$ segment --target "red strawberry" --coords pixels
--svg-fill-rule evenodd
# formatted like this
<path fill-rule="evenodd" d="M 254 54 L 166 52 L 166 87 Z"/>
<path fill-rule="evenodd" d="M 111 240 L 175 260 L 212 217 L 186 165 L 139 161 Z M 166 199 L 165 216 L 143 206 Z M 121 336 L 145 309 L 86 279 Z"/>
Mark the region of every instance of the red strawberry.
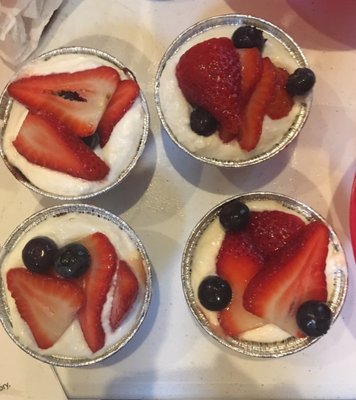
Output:
<path fill-rule="evenodd" d="M 47 168 L 65 173 L 91 181 L 103 179 L 107 174 L 109 170 L 108 166 L 90 149 L 85 145 L 79 137 L 70 134 L 65 127 L 59 124 L 56 127 L 40 116 L 28 113 L 18 134 L 13 143 L 17 151 L 31 163 Z"/>
<path fill-rule="evenodd" d="M 22 318 L 28 325 L 39 348 L 46 349 L 54 345 L 70 325 L 76 316 L 77 313 L 84 303 L 84 296 L 82 291 L 78 286 L 71 282 L 39 274 L 34 274 L 24 268 L 17 268 L 9 270 L 7 274 L 7 285 L 10 292 L 15 301 L 17 309 Z"/>
<path fill-rule="evenodd" d="M 269 58 L 263 58 L 263 67 L 261 79 L 260 79 L 251 95 L 250 99 L 245 107 L 244 114 L 242 119 L 241 134 L 239 139 L 239 143 L 242 149 L 249 151 L 255 148 L 259 140 L 262 130 L 263 120 L 274 90 L 276 78 L 276 70 Z"/>
<path fill-rule="evenodd" d="M 112 305 L 110 317 L 110 325 L 113 331 L 117 328 L 128 312 L 136 299 L 138 292 L 138 283 L 137 279 L 135 275 L 132 271 L 130 267 L 124 260 L 120 260 L 119 263 L 116 275 L 116 282 L 114 292 Z"/>
<path fill-rule="evenodd" d="M 298 327 L 296 321 L 296 314 L 300 305 L 308 300 L 327 301 L 327 292 L 325 272 L 326 259 L 328 251 L 329 234 L 326 226 L 319 222 L 312 222 L 301 229 L 299 233 L 283 247 L 275 252 L 268 260 L 266 264 L 251 280 L 244 292 L 243 303 L 246 309 L 252 313 L 278 326 L 295 337 L 300 337 L 304 336 Z"/>
<path fill-rule="evenodd" d="M 124 115 L 130 108 L 139 94 L 139 87 L 136 81 L 132 80 L 124 80 L 119 82 L 115 92 L 108 105 L 99 123 L 97 130 L 99 134 L 100 140 L 100 145 L 102 148 L 106 144 L 110 137 L 112 131 L 114 127 Z"/>
<path fill-rule="evenodd" d="M 240 233 L 226 233 L 224 240 L 218 254 L 217 261 L 217 274 L 226 280 L 229 284 L 232 290 L 232 299 L 228 307 L 219 312 L 219 318 L 220 324 L 225 333 L 230 336 L 235 338 L 245 331 L 258 327 L 264 324 L 263 320 L 245 310 L 242 303 L 242 297 L 246 286 L 252 277 L 258 272 L 262 265 L 262 258 L 245 235 Z"/>
<path fill-rule="evenodd" d="M 88 136 L 94 133 L 101 117 L 109 101 L 113 94 L 120 79 L 118 72 L 114 69 L 107 66 L 102 66 L 97 68 L 71 73 L 61 73 L 46 75 L 25 77 L 11 83 L 8 88 L 9 94 L 28 108 L 31 112 L 39 114 L 56 121 L 60 121 L 66 125 L 71 131 L 79 136 Z"/>
<path fill-rule="evenodd" d="M 84 337 L 90 349 L 95 352 L 102 348 L 105 343 L 105 333 L 101 322 L 101 318 L 103 307 L 106 301 L 108 290 L 110 289 L 113 276 L 114 276 L 117 264 L 117 255 L 115 249 L 107 237 L 104 233 L 97 232 L 78 241 L 87 248 L 91 257 L 91 261 L 89 269 L 80 280 L 80 284 L 84 290 L 86 301 L 84 306 L 78 314 L 81 327 Z"/>
<path fill-rule="evenodd" d="M 238 55 L 232 42 L 229 38 L 213 38 L 200 43 L 187 50 L 180 59 L 176 68 L 176 74 L 180 88 L 188 102 L 194 106 L 199 106 L 210 112 L 220 124 L 219 132 L 223 132 L 223 137 L 235 138 L 240 129 L 241 89 L 241 69 Z"/>
<path fill-rule="evenodd" d="M 245 229 L 251 240 L 264 256 L 267 257 L 272 253 L 286 244 L 292 237 L 296 235 L 305 224 L 302 219 L 295 215 L 280 211 L 273 210 L 273 211 L 251 211 L 248 223 Z"/>
<path fill-rule="evenodd" d="M 286 89 L 286 84 L 288 79 L 289 73 L 284 69 L 275 67 L 277 75 L 276 76 L 276 83 L 272 98 L 268 105 L 266 114 L 272 119 L 279 119 L 284 117 L 288 115 L 292 108 L 294 103 L 292 96 L 289 95 Z"/>
<path fill-rule="evenodd" d="M 235 50 L 238 52 L 240 58 L 241 68 L 241 95 L 244 105 L 249 99 L 251 94 L 255 88 L 261 77 L 262 73 L 262 59 L 261 52 L 255 47 L 253 48 L 239 48 Z"/>

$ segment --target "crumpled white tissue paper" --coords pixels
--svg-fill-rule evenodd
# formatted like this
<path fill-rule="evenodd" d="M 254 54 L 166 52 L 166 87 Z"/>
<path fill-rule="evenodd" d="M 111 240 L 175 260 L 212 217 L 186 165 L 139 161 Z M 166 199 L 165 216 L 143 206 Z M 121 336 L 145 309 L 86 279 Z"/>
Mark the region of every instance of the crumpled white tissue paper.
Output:
<path fill-rule="evenodd" d="M 44 28 L 47 24 L 53 13 L 61 4 L 63 0 L 0 0 L 0 57 L 8 63 L 16 66 L 28 58 L 31 53 L 37 48 L 40 38 Z"/>

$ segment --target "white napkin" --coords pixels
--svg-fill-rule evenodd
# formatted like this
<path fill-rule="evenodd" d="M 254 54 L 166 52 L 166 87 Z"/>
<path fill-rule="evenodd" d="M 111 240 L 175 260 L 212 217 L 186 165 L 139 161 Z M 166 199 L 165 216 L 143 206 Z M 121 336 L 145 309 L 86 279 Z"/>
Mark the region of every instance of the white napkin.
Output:
<path fill-rule="evenodd" d="M 0 400 L 21 400 L 25 399 L 32 400 L 66 400 L 67 398 L 65 394 L 54 370 L 51 366 L 35 359 L 19 348 L 8 336 L 0 323 Z"/>
<path fill-rule="evenodd" d="M 22 62 L 36 49 L 43 30 L 53 13 L 61 4 L 63 0 L 0 0 L 0 55 L 8 64 L 16 65 Z"/>

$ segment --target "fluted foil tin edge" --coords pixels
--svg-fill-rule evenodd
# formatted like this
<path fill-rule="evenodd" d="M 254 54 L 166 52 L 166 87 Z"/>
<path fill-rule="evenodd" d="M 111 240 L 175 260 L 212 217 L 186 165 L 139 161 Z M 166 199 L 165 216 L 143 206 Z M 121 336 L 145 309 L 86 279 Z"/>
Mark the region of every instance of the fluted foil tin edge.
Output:
<path fill-rule="evenodd" d="M 195 249 L 200 238 L 206 229 L 210 224 L 218 215 L 222 206 L 231 200 L 238 199 L 242 202 L 256 200 L 260 201 L 267 200 L 273 200 L 279 203 L 285 207 L 298 213 L 309 221 L 319 221 L 325 224 L 329 231 L 329 241 L 332 245 L 335 252 L 342 256 L 343 264 L 337 271 L 334 276 L 333 291 L 328 302 L 333 314 L 332 323 L 334 323 L 340 313 L 344 303 L 348 287 L 347 262 L 342 246 L 333 229 L 321 215 L 308 206 L 297 200 L 277 193 L 269 192 L 254 192 L 235 196 L 227 199 L 217 205 L 206 214 L 197 224 L 191 233 L 188 239 L 182 256 L 181 273 L 182 286 L 187 305 L 200 326 L 207 334 L 221 344 L 233 350 L 246 356 L 261 358 L 277 358 L 293 354 L 306 348 L 321 338 L 297 338 L 291 337 L 282 341 L 269 343 L 257 342 L 219 337 L 210 327 L 207 318 L 199 307 L 192 288 L 191 281 L 191 267 Z"/>
<path fill-rule="evenodd" d="M 55 199 L 68 201 L 77 200 L 82 200 L 99 195 L 108 191 L 121 182 L 130 172 L 134 168 L 144 149 L 148 136 L 150 125 L 150 117 L 148 105 L 145 97 L 141 89 L 139 94 L 144 114 L 143 128 L 141 138 L 133 158 L 126 168 L 122 171 L 115 181 L 109 185 L 99 190 L 89 193 L 78 195 L 61 195 L 52 193 L 39 188 L 33 184 L 16 168 L 8 161 L 2 145 L 3 137 L 7 124 L 8 119 L 11 111 L 13 100 L 7 93 L 8 84 L 3 91 L 0 98 L 0 120 L 4 121 L 3 126 L 0 125 L 0 155 L 7 167 L 17 180 L 28 188 L 41 195 Z M 30 61 L 25 65 L 37 62 L 40 60 L 46 60 L 59 55 L 74 54 L 80 54 L 96 56 L 112 64 L 123 72 L 127 76 L 131 79 L 136 80 L 135 74 L 119 60 L 107 53 L 97 49 L 79 46 L 63 47 L 44 53 Z"/>
<path fill-rule="evenodd" d="M 148 255 L 141 241 L 131 227 L 119 217 L 99 207 L 83 204 L 66 204 L 48 208 L 40 211 L 34 214 L 22 222 L 11 234 L 0 250 L 0 268 L 5 257 L 13 249 L 24 234 L 48 218 L 57 217 L 61 215 L 70 213 L 79 214 L 87 214 L 95 216 L 111 222 L 128 235 L 135 245 L 142 259 L 146 274 L 145 291 L 141 308 L 136 321 L 131 330 L 115 344 L 109 347 L 103 352 L 92 357 L 74 357 L 45 355 L 37 352 L 22 344 L 13 332 L 10 313 L 7 303 L 4 283 L 0 273 L 0 321 L 10 338 L 23 350 L 34 358 L 52 365 L 64 367 L 80 367 L 89 365 L 100 362 L 111 356 L 125 346 L 133 337 L 142 325 L 147 313 L 151 299 L 152 289 L 152 265 Z"/>
<path fill-rule="evenodd" d="M 160 82 L 161 76 L 167 62 L 180 48 L 185 42 L 195 37 L 201 33 L 219 26 L 228 25 L 234 26 L 247 25 L 252 25 L 268 33 L 285 46 L 290 54 L 296 61 L 299 67 L 307 67 L 308 63 L 306 58 L 298 44 L 285 32 L 280 28 L 270 22 L 260 18 L 248 15 L 232 14 L 227 14 L 209 18 L 201 21 L 191 26 L 184 31 L 173 41 L 164 54 L 159 64 L 155 78 L 154 91 L 154 97 L 157 111 L 162 125 L 174 143 L 181 149 L 191 156 L 200 161 L 220 167 L 233 167 L 238 168 L 253 165 L 269 159 L 287 147 L 299 133 L 305 124 L 309 115 L 312 103 L 312 93 L 309 93 L 301 105 L 301 109 L 289 130 L 284 136 L 282 140 L 267 151 L 260 154 L 244 160 L 222 160 L 198 155 L 192 152 L 179 142 L 166 119 L 161 106 L 160 97 Z"/>

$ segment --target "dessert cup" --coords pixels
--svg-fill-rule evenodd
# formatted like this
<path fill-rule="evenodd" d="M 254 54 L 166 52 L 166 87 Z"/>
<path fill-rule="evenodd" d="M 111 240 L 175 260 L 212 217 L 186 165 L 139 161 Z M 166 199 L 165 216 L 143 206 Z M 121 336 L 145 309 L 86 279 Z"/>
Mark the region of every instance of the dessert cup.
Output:
<path fill-rule="evenodd" d="M 328 297 L 327 302 L 332 312 L 332 323 L 336 320 L 344 303 L 348 284 L 347 278 L 348 274 L 345 256 L 339 240 L 331 226 L 327 223 L 323 217 L 306 205 L 292 198 L 279 194 L 267 192 L 254 192 L 233 197 L 217 205 L 200 220 L 193 230 L 186 244 L 182 258 L 181 275 L 184 295 L 190 310 L 204 332 L 224 346 L 244 355 L 262 358 L 276 358 L 295 353 L 308 347 L 320 338 L 311 337 L 295 338 L 271 324 L 268 324 L 250 331 L 244 332 L 238 339 L 234 339 L 224 334 L 219 324 L 216 313 L 205 309 L 200 303 L 197 294 L 199 284 L 204 277 L 215 273 L 215 258 L 224 234 L 220 227 L 213 227 L 214 220 L 217 224 L 218 215 L 223 205 L 232 200 L 237 199 L 246 204 L 253 210 L 257 211 L 268 210 L 276 210 L 285 211 L 297 215 L 307 222 L 319 221 L 325 224 L 329 231 L 329 245 L 325 271 L 327 282 Z"/>
<path fill-rule="evenodd" d="M 96 196 L 109 190 L 121 182 L 130 172 L 134 167 L 143 151 L 148 135 L 150 118 L 146 100 L 141 90 L 136 101 L 114 128 L 115 139 L 109 141 L 103 149 L 94 150 L 110 166 L 110 172 L 103 180 L 91 182 L 29 163 L 26 159 L 19 155 L 12 144 L 12 141 L 16 135 L 27 112 L 26 108 L 10 97 L 6 86 L 0 98 L 0 153 L 5 164 L 16 179 L 30 189 L 44 196 L 62 200 L 78 200 Z M 97 67 L 103 65 L 115 68 L 119 73 L 122 79 L 136 79 L 132 71 L 112 56 L 96 49 L 81 47 L 64 47 L 45 53 L 23 66 L 17 73 L 11 81 L 23 76 L 77 71 Z"/>
<path fill-rule="evenodd" d="M 155 102 L 161 122 L 165 130 L 176 145 L 191 156 L 201 161 L 221 167 L 243 167 L 259 163 L 276 155 L 295 139 L 306 122 L 311 107 L 312 99 L 312 93 L 295 98 L 295 105 L 287 117 L 274 121 L 265 117 L 263 130 L 260 141 L 255 149 L 249 152 L 241 150 L 236 140 L 224 145 L 216 133 L 207 137 L 198 136 L 189 128 L 189 117 L 191 107 L 185 99 L 179 88 L 175 73 L 175 67 L 181 55 L 192 46 L 209 38 L 225 36 L 231 37 L 235 29 L 244 25 L 252 25 L 263 31 L 263 35 L 267 40 L 262 54 L 269 57 L 279 67 L 285 68 L 291 74 L 297 67 L 307 67 L 307 61 L 301 49 L 289 35 L 276 26 L 265 20 L 250 16 L 230 14 L 213 17 L 202 21 L 190 27 L 179 35 L 168 48 L 162 58 L 157 71 L 155 82 Z"/>
<path fill-rule="evenodd" d="M 112 355 L 125 346 L 136 333 L 141 325 L 146 315 L 150 302 L 152 286 L 151 277 L 151 264 L 145 249 L 140 240 L 132 229 L 120 218 L 100 208 L 83 204 L 68 204 L 48 208 L 34 214 L 19 225 L 9 237 L 3 246 L 0 253 L 0 320 L 4 328 L 13 341 L 24 351 L 39 360 L 54 365 L 68 367 L 77 367 L 93 364 L 101 361 Z M 88 348 L 80 329 L 79 322 L 75 319 L 59 340 L 50 348 L 43 350 L 38 347 L 27 325 L 18 313 L 16 305 L 7 287 L 6 275 L 9 270 L 23 265 L 21 258 L 21 250 L 28 240 L 36 236 L 48 236 L 56 240 L 58 246 L 91 234 L 97 231 L 101 231 L 107 235 L 121 259 L 125 260 L 134 272 L 138 281 L 139 289 L 136 300 L 122 324 L 113 332 L 109 330 L 108 323 L 109 313 L 104 309 L 109 310 L 112 299 L 112 294 L 108 293 L 101 319 L 106 335 L 106 340 L 103 348 L 94 353 Z"/>

